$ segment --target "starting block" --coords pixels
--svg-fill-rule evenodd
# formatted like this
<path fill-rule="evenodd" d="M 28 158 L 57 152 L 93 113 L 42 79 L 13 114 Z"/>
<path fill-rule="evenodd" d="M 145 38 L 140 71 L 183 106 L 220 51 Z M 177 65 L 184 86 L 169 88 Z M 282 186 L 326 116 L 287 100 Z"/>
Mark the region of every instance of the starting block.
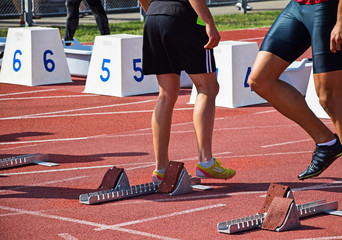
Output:
<path fill-rule="evenodd" d="M 30 86 L 53 84 L 72 82 L 63 47 L 58 28 L 28 27 L 30 28 L 9 28 L 7 37 L 6 46 L 4 53 L 0 78 L 0 82 L 14 84 Z"/>
<path fill-rule="evenodd" d="M 309 82 L 306 94 L 305 99 L 309 107 L 319 119 L 320 118 L 328 119 L 330 118 L 329 115 L 328 115 L 320 104 L 319 101 L 319 99 L 316 92 L 315 87 L 313 75 L 313 71 L 311 71 L 310 79 Z"/>
<path fill-rule="evenodd" d="M 129 181 L 124 169 L 114 167 L 107 171 L 97 192 L 82 194 L 79 197 L 80 203 L 91 205 L 128 198 L 154 193 L 164 193 L 172 196 L 189 193 L 193 191 L 191 184 L 190 177 L 184 166 L 184 163 L 171 161 L 166 169 L 164 180 L 160 183 L 155 182 L 145 183 L 140 185 L 132 186 L 129 185 Z"/>
<path fill-rule="evenodd" d="M 75 45 L 66 46 L 66 43 L 69 43 L 64 41 L 64 50 L 70 73 L 73 76 L 86 77 L 88 73 L 89 66 L 92 53 L 93 46 L 91 45 L 83 45 L 76 39 L 72 40 L 74 41 L 69 41 Z"/>
<path fill-rule="evenodd" d="M 0 160 L 0 170 L 3 169 L 9 168 L 22 166 L 32 164 L 36 164 L 46 166 L 56 166 L 59 164 L 48 162 L 48 155 L 46 154 L 30 154 L 28 155 L 23 155 L 9 158 L 1 159 Z"/>
<path fill-rule="evenodd" d="M 218 223 L 217 228 L 218 232 L 230 234 L 254 229 L 258 228 L 280 232 L 296 228 L 300 226 L 300 218 L 311 216 L 322 213 L 332 214 L 342 216 L 341 211 L 335 211 L 338 207 L 338 202 L 336 201 L 327 203 L 326 200 L 321 200 L 299 205 L 296 205 L 293 195 L 289 188 L 285 186 L 277 184 L 271 184 L 268 190 L 265 202 L 258 214 Z"/>
<path fill-rule="evenodd" d="M 96 36 L 91 57 L 84 93 L 88 93 L 113 96 L 120 97 L 151 93 L 159 92 L 159 86 L 155 75 L 150 75 L 146 76 L 142 74 L 142 49 L 143 37 L 138 35 L 119 34 L 115 35 Z"/>

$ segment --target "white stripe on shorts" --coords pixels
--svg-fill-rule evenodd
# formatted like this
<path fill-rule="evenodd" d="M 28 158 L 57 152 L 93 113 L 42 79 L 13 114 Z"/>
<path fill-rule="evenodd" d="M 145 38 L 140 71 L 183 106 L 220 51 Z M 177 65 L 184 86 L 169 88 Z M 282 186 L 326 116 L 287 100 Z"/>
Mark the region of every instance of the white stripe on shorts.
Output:
<path fill-rule="evenodd" d="M 206 68 L 207 73 L 213 72 L 212 71 L 211 56 L 211 51 L 208 49 L 206 49 L 206 62 L 207 70 Z"/>

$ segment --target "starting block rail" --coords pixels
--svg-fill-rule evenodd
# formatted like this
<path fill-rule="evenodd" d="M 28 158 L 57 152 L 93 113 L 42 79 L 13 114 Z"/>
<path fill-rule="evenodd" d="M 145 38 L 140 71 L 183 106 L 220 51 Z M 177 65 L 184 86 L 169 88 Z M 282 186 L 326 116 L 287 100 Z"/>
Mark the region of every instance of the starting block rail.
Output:
<path fill-rule="evenodd" d="M 94 204 L 106 202 L 113 201 L 121 199 L 135 197 L 157 192 L 157 190 L 159 186 L 159 184 L 154 182 L 150 182 L 152 183 L 149 183 L 133 186 L 128 189 L 115 189 L 96 192 L 87 194 L 83 194 L 79 196 L 80 203 L 91 205 Z"/>
<path fill-rule="evenodd" d="M 217 226 L 218 232 L 229 234 L 246 231 L 258 228 L 279 231 L 277 232 L 288 230 L 300 226 L 299 219 L 319 214 L 324 213 L 340 216 L 342 216 L 342 211 L 337 211 L 338 205 L 338 201 L 328 202 L 324 199 L 299 205 L 296 205 L 291 191 L 290 191 L 285 195 L 277 196 L 272 196 L 272 193 L 267 195 L 272 197 L 272 201 L 267 207 L 268 211 L 251 216 L 244 217 L 222 222 L 218 223 Z M 281 206 L 287 198 L 288 200 L 288 207 Z M 267 227 L 265 223 L 268 216 L 276 216 L 276 218 L 269 217 Z M 276 225 L 274 222 L 279 220 L 281 218 L 281 224 Z M 268 193 L 272 190 L 271 187 L 275 187 L 276 184 L 271 185 L 269 189 Z M 280 185 L 277 185 L 276 188 L 284 187 Z M 279 192 L 277 193 L 273 192 L 273 194 L 277 195 Z M 282 215 L 284 218 L 278 217 Z M 297 206 L 294 209 L 293 205 Z"/>
<path fill-rule="evenodd" d="M 82 194 L 79 197 L 80 203 L 89 205 L 102 203 L 112 201 L 155 193 L 165 193 L 171 196 L 189 193 L 193 191 L 190 177 L 184 166 L 184 163 L 176 162 L 171 161 L 166 170 L 163 181 L 159 183 L 155 182 L 146 183 L 134 186 L 130 186 L 127 176 L 123 169 L 113 167 L 112 169 L 108 170 L 103 179 L 102 183 L 97 192 Z"/>
<path fill-rule="evenodd" d="M 8 158 L 0 159 L 0 170 L 3 169 L 21 166 L 32 164 L 38 164 L 48 166 L 54 166 L 59 164 L 50 163 L 46 162 L 48 161 L 48 155 L 46 154 L 40 154 L 36 153 L 38 154 L 32 154 L 24 155 L 13 157 Z"/>

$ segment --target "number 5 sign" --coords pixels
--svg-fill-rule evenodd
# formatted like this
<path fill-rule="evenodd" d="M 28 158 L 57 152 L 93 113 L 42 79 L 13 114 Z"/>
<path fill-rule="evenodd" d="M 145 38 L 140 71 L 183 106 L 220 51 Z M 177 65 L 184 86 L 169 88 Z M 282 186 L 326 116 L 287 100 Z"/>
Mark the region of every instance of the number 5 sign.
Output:
<path fill-rule="evenodd" d="M 97 36 L 95 40 L 84 92 L 103 95 L 115 96 L 119 97 L 137 95 L 158 92 L 159 90 L 158 84 L 155 75 L 144 76 L 142 72 L 142 36 L 122 34 L 112 35 Z"/>
<path fill-rule="evenodd" d="M 71 79 L 63 47 L 58 29 L 50 28 L 10 28 L 8 32 L 1 73 L 0 82 L 30 86 L 51 84 L 71 82 Z"/>

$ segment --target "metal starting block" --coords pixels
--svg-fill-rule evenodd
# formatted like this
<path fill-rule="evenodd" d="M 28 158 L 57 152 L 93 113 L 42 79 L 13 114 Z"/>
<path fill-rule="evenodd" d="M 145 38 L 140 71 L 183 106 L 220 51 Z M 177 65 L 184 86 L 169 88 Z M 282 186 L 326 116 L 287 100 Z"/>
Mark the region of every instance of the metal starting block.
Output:
<path fill-rule="evenodd" d="M 37 154 L 39 153 L 35 154 L 24 155 L 8 158 L 0 159 L 0 170 L 3 169 L 21 166 L 31 164 L 37 164 L 47 166 L 55 166 L 59 164 L 48 162 L 48 155 L 46 154 Z"/>
<path fill-rule="evenodd" d="M 251 216 L 236 219 L 218 223 L 217 228 L 218 232 L 230 234 L 249 230 L 259 228 L 266 230 L 278 231 L 278 232 L 296 228 L 300 226 L 300 218 L 311 216 L 322 213 L 324 213 L 342 216 L 342 211 L 335 211 L 338 207 L 338 202 L 336 201 L 327 203 L 325 199 L 299 205 L 296 205 L 293 195 L 289 187 L 277 184 L 270 184 L 263 207 L 261 209 L 258 214 Z"/>
<path fill-rule="evenodd" d="M 139 196 L 154 193 L 165 193 L 171 196 L 189 193 L 193 191 L 190 181 L 190 177 L 184 166 L 184 163 L 171 161 L 166 169 L 162 183 L 152 182 L 134 186 L 130 186 L 128 178 L 123 168 L 118 168 L 114 167 L 107 171 L 97 192 L 82 194 L 79 197 L 80 203 L 91 205 L 101 203 Z"/>

